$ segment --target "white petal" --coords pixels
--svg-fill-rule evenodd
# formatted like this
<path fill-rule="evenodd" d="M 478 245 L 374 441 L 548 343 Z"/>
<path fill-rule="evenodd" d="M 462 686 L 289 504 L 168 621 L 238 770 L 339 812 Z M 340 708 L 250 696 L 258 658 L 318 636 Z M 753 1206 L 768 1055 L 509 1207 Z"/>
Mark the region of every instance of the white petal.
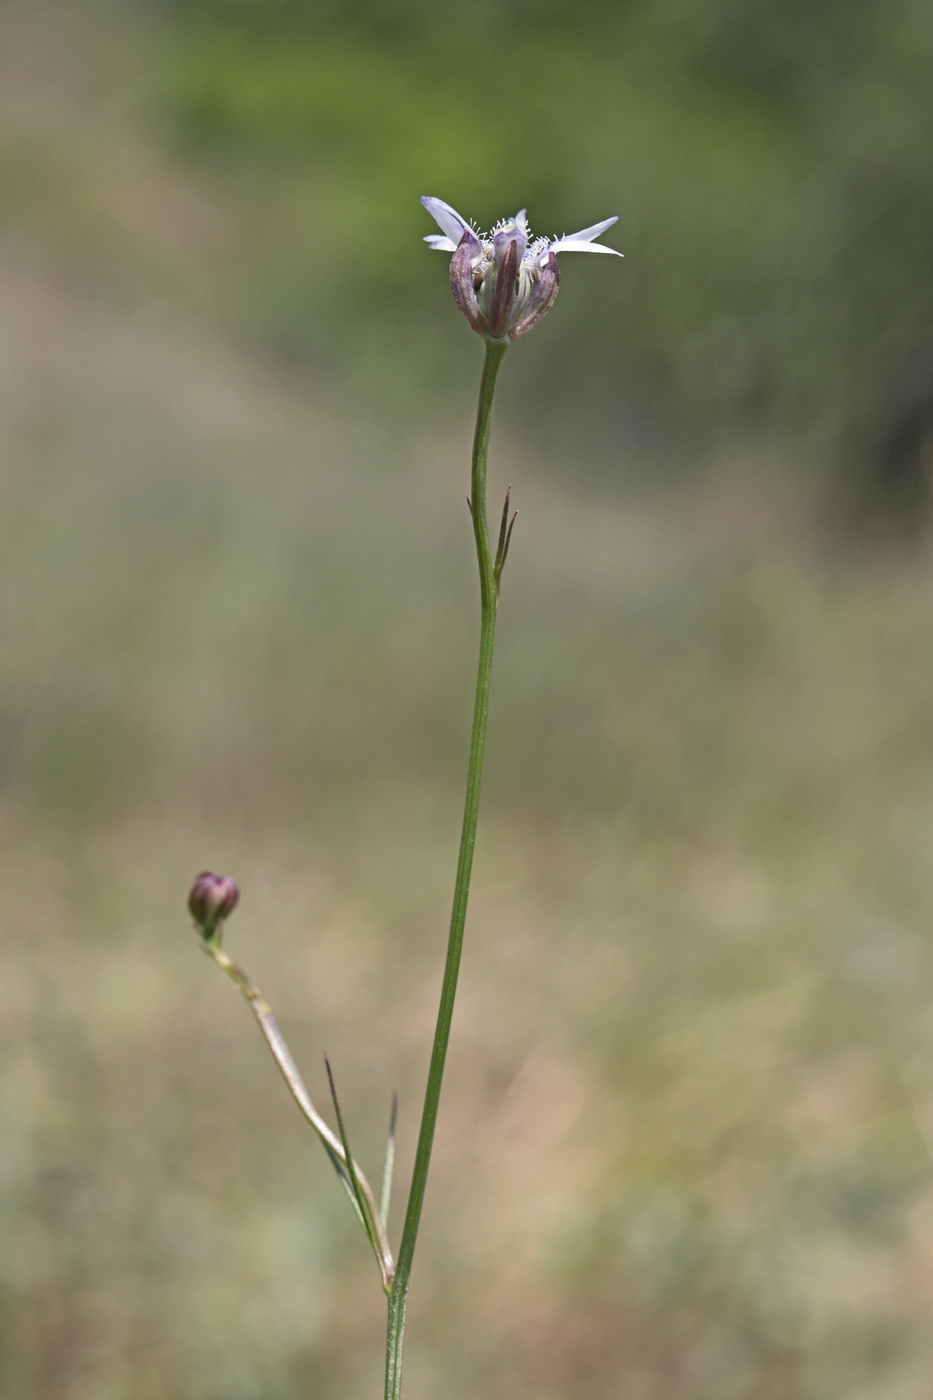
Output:
<path fill-rule="evenodd" d="M 563 244 L 567 242 L 590 242 L 618 221 L 618 216 L 614 216 L 585 229 L 563 237 L 559 242 Z"/>
<path fill-rule="evenodd" d="M 434 219 L 443 232 L 455 247 L 462 238 L 465 231 L 469 230 L 470 226 L 453 208 L 437 197 L 421 197 L 421 202 Z"/>
<path fill-rule="evenodd" d="M 607 246 L 577 239 L 567 238 L 552 243 L 542 256 L 546 260 L 546 252 L 573 251 L 589 251 L 613 255 L 622 257 L 624 254 Z"/>
<path fill-rule="evenodd" d="M 529 234 L 529 230 L 527 218 L 527 210 L 522 208 L 515 217 L 515 225 L 527 238 Z"/>
<path fill-rule="evenodd" d="M 423 241 L 429 244 L 432 249 L 448 252 L 454 252 L 457 246 L 451 239 L 441 235 L 426 235 Z"/>

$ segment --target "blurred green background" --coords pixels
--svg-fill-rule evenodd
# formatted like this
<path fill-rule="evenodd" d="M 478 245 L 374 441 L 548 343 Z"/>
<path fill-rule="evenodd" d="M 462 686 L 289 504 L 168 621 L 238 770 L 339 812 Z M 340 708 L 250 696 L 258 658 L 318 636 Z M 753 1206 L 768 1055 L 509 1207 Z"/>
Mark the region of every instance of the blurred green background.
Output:
<path fill-rule="evenodd" d="M 927 509 L 933 446 L 933 13 L 923 0 L 528 0 L 443 7 L 420 0 L 82 0 L 82 4 L 0 4 L 0 825 L 0 1395 L 9 1400 L 346 1400 L 381 1394 L 383 1307 L 374 1266 L 322 1153 L 300 1121 L 243 1005 L 199 952 L 183 908 L 190 878 L 205 865 L 237 876 L 244 894 L 227 940 L 267 992 L 318 1100 L 331 1053 L 357 1151 L 376 1176 L 392 1088 L 401 1094 L 400 1181 L 411 1162 L 440 973 L 464 776 L 476 626 L 466 466 L 481 346 L 454 308 L 418 195 L 436 194 L 485 226 L 527 204 L 534 231 L 558 234 L 618 213 L 610 238 L 626 261 L 566 256 L 556 309 L 506 360 L 492 457 L 493 499 L 510 483 L 521 514 L 507 574 L 472 912 L 448 1083 L 414 1286 L 407 1358 L 411 1400 L 928 1400 L 933 1348 L 933 578 Z"/>

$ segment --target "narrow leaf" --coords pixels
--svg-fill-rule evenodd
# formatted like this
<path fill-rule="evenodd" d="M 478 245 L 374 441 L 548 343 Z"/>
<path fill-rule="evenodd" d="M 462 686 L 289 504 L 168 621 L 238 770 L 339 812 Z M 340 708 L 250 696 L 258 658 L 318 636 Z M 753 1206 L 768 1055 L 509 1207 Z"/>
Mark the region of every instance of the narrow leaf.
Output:
<path fill-rule="evenodd" d="M 500 528 L 495 559 L 495 569 L 497 573 L 501 570 L 504 559 L 504 551 L 506 547 L 506 536 L 508 524 L 511 488 L 509 485 L 506 494 L 501 519 Z"/>
<path fill-rule="evenodd" d="M 324 1140 L 323 1144 L 326 1152 L 337 1174 L 354 1210 L 354 1211 L 366 1231 L 366 1223 L 360 1208 L 346 1165 L 333 1148 Z"/>
<path fill-rule="evenodd" d="M 379 1257 L 379 1244 L 374 1224 L 371 1219 L 369 1207 L 360 1187 L 354 1160 L 346 1133 L 338 1098 L 332 1069 L 328 1056 L 324 1054 L 325 1064 L 340 1137 L 346 1158 L 346 1165 L 359 1215 L 371 1244 Z"/>
<path fill-rule="evenodd" d="M 397 1092 L 393 1091 L 391 1104 L 389 1126 L 383 1175 L 380 1211 L 383 1227 L 387 1226 L 390 1205 L 395 1156 L 395 1146 L 398 1099 Z"/>

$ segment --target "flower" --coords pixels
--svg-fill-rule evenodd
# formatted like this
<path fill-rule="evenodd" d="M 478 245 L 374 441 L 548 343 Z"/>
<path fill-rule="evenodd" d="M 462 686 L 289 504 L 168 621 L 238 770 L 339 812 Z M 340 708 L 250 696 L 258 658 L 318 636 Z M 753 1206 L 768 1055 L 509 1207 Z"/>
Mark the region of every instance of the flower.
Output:
<path fill-rule="evenodd" d="M 239 901 L 239 888 L 232 879 L 206 871 L 197 876 L 189 893 L 188 906 L 195 923 L 205 939 L 210 940 L 217 935 L 220 924 L 230 916 Z"/>
<path fill-rule="evenodd" d="M 443 233 L 424 237 L 432 249 L 451 252 L 450 281 L 456 304 L 478 334 L 510 343 L 534 327 L 553 305 L 559 286 L 559 268 L 556 254 L 561 251 L 591 251 L 622 256 L 618 251 L 592 241 L 617 221 L 615 216 L 571 235 L 554 240 L 543 237 L 531 238 L 524 208 L 513 218 L 501 220 L 488 234 L 480 234 L 450 206 L 434 196 L 420 199 Z"/>

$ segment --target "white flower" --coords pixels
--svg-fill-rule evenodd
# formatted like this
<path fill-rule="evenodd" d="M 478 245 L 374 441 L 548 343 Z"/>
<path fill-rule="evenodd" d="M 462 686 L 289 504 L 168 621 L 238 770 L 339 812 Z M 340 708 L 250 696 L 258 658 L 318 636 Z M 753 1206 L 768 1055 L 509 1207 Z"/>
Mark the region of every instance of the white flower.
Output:
<path fill-rule="evenodd" d="M 624 256 L 616 250 L 592 241 L 617 221 L 615 216 L 571 235 L 554 240 L 542 237 L 531 239 L 525 209 L 512 218 L 500 221 L 488 234 L 480 234 L 451 207 L 436 197 L 422 197 L 421 201 L 441 229 L 442 235 L 429 235 L 424 239 L 433 249 L 452 253 L 451 284 L 456 303 L 478 333 L 496 339 L 514 340 L 535 326 L 552 305 L 559 287 L 559 269 L 556 254 L 562 251 L 589 251 Z"/>

